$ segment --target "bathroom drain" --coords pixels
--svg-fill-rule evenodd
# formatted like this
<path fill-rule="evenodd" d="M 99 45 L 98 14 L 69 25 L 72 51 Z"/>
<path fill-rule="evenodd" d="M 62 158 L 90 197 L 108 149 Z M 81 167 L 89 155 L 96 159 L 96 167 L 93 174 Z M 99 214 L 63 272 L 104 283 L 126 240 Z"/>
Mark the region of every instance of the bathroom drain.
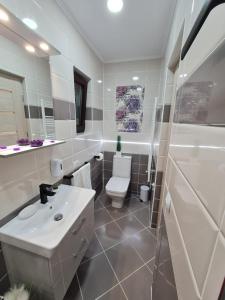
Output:
<path fill-rule="evenodd" d="M 54 220 L 57 221 L 59 221 L 63 219 L 63 214 L 59 214 L 61 213 L 57 214 L 54 216 Z"/>

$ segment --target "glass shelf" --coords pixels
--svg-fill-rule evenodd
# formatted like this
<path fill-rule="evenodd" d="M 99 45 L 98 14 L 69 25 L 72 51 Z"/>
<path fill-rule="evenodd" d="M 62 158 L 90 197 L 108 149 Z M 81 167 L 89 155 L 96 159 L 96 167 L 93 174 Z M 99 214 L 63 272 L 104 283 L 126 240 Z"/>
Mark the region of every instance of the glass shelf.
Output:
<path fill-rule="evenodd" d="M 25 146 L 13 145 L 8 146 L 4 149 L 0 148 L 0 159 L 1 157 L 5 158 L 17 155 L 24 153 L 29 152 L 48 147 L 52 147 L 52 146 L 61 144 L 65 143 L 65 141 L 55 140 L 44 140 L 43 145 L 38 147 L 32 147 L 29 145 Z"/>

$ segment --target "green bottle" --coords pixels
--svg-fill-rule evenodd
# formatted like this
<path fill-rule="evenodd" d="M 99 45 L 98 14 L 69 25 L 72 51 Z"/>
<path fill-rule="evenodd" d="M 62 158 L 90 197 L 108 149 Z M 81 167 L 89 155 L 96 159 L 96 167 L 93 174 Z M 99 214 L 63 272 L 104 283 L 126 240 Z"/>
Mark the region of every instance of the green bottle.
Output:
<path fill-rule="evenodd" d="M 117 136 L 117 147 L 116 151 L 119 152 L 121 152 L 121 136 Z"/>

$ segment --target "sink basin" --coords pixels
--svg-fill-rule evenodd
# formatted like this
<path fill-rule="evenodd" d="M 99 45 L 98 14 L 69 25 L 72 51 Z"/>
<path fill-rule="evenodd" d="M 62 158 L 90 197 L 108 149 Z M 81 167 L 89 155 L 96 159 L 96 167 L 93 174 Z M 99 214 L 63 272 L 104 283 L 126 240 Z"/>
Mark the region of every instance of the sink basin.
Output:
<path fill-rule="evenodd" d="M 43 256 L 50 257 L 52 256 L 55 250 L 71 227 L 90 202 L 94 200 L 95 191 L 90 189 L 86 189 L 64 185 L 60 185 L 55 196 L 49 197 L 48 196 L 49 202 L 45 204 L 41 204 L 39 200 L 33 205 L 36 206 L 36 212 L 30 217 L 26 219 L 22 219 L 17 216 L 5 225 L 0 228 L 0 240 L 5 243 Z"/>

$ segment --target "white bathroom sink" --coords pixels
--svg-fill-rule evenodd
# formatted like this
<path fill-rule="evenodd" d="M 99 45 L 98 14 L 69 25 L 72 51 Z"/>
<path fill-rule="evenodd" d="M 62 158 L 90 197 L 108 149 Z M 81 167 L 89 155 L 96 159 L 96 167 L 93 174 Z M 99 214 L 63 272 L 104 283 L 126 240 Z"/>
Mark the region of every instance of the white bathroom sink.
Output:
<path fill-rule="evenodd" d="M 36 207 L 36 213 L 26 219 L 22 219 L 17 216 L 5 225 L 0 228 L 0 240 L 3 242 L 31 252 L 49 257 L 54 253 L 54 251 L 74 223 L 89 203 L 94 200 L 95 190 L 87 189 L 64 185 L 60 185 L 55 195 L 51 197 L 48 197 L 49 202 L 45 204 L 41 204 L 39 200 L 34 204 Z M 63 216 L 62 220 L 56 221 L 55 216 L 59 214 Z"/>

